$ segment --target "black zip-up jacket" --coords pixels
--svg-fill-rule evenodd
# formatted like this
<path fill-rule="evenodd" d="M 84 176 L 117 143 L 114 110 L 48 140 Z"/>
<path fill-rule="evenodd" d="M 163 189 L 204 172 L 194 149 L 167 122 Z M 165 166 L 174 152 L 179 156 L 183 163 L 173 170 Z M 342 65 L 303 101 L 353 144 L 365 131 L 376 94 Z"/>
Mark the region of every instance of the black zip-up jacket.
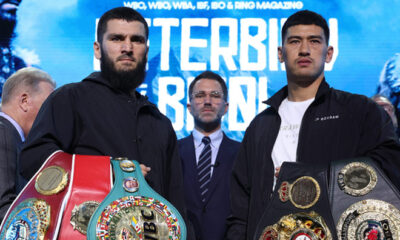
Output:
<path fill-rule="evenodd" d="M 305 112 L 300 129 L 297 153 L 297 162 L 313 163 L 329 167 L 330 162 L 341 159 L 355 157 L 369 157 L 377 161 L 395 185 L 399 188 L 400 158 L 400 147 L 390 117 L 376 103 L 364 96 L 349 93 L 333 89 L 324 80 L 320 85 L 314 101 Z M 258 222 L 268 204 L 272 192 L 274 169 L 271 153 L 280 128 L 281 121 L 278 111 L 279 105 L 288 96 L 286 86 L 265 102 L 271 106 L 256 116 L 247 129 L 239 153 L 235 162 L 231 182 L 231 193 L 232 215 L 228 220 L 228 239 L 253 239 Z"/>
<path fill-rule="evenodd" d="M 152 168 L 146 177 L 146 179 L 150 186 L 169 201 L 185 216 L 184 207 L 183 182 L 180 159 L 178 155 L 176 135 L 168 118 L 159 112 L 156 106 L 138 93 L 133 97 L 112 88 L 107 80 L 99 73 L 93 73 L 81 82 L 66 85 L 58 89 L 50 95 L 41 108 L 30 132 L 20 158 L 21 166 L 20 173 L 27 179 L 31 178 L 50 154 L 57 150 L 61 150 L 68 153 L 91 155 L 103 155 L 115 157 L 125 157 L 133 159 Z"/>

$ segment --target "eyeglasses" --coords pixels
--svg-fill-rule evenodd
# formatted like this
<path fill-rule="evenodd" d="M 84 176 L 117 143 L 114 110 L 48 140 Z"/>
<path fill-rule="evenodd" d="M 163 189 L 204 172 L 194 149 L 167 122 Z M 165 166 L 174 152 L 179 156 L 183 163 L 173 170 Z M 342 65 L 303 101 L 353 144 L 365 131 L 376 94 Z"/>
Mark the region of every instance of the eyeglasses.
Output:
<path fill-rule="evenodd" d="M 197 102 L 203 102 L 207 96 L 208 95 L 211 99 L 213 101 L 218 102 L 216 101 L 221 101 L 223 97 L 223 93 L 222 93 L 218 91 L 212 91 L 208 93 L 207 93 L 204 91 L 198 91 L 200 92 L 195 92 L 192 94 L 192 98 Z"/>

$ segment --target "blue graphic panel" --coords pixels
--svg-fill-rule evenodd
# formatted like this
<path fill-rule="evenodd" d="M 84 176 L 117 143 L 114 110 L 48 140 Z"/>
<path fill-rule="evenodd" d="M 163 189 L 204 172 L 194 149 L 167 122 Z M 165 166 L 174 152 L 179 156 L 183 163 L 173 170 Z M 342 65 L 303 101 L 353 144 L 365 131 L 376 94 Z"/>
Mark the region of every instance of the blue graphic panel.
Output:
<path fill-rule="evenodd" d="M 223 128 L 230 137 L 241 140 L 246 128 L 255 115 L 267 107 L 262 102 L 286 84 L 285 68 L 277 60 L 277 48 L 280 44 L 280 28 L 287 17 L 299 10 L 309 9 L 318 12 L 326 18 L 331 28 L 330 44 L 335 48 L 334 60 L 326 68 L 327 81 L 335 88 L 370 96 L 376 93 L 381 72 L 386 61 L 400 51 L 400 28 L 399 1 L 322 1 L 314 0 L 292 1 L 155 1 L 132 1 L 110 0 L 99 1 L 79 0 L 66 0 L 62 1 L 44 0 L 39 1 L 23 0 L 18 11 L 17 36 L 14 41 L 14 46 L 26 62 L 39 66 L 53 76 L 59 86 L 72 82 L 80 81 L 91 72 L 98 69 L 98 62 L 94 61 L 93 48 L 95 37 L 96 20 L 106 11 L 117 6 L 132 7 L 143 14 L 150 26 L 148 71 L 145 83 L 138 90 L 147 95 L 171 120 L 179 138 L 188 135 L 193 127 L 193 121 L 186 109 L 188 85 L 195 76 L 205 70 L 217 71 L 226 81 L 229 89 L 230 108 L 223 121 Z"/>

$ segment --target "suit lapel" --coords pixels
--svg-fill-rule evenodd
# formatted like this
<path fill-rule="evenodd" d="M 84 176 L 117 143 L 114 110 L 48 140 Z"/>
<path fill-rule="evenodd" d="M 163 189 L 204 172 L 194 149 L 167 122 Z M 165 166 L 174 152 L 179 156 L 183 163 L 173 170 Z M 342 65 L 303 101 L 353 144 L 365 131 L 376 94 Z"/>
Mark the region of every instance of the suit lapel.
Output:
<path fill-rule="evenodd" d="M 190 186 L 193 186 L 194 191 L 196 199 L 197 199 L 201 202 L 200 188 L 199 183 L 197 179 L 197 164 L 195 150 L 193 135 L 191 134 L 187 142 L 187 148 L 185 148 L 185 155 L 183 156 L 190 156 L 186 159 L 189 160 L 184 163 L 189 165 L 188 166 L 187 168 L 186 168 L 188 172 L 188 176 L 193 176 L 185 179 L 189 181 L 190 181 Z"/>

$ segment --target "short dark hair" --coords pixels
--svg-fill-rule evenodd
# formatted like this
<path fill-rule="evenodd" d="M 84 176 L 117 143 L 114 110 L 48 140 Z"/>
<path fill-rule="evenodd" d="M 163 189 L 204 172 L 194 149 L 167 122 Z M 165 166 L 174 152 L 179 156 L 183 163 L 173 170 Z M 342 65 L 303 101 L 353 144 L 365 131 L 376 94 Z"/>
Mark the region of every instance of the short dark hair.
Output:
<path fill-rule="evenodd" d="M 282 45 L 283 45 L 285 37 L 287 33 L 288 28 L 297 25 L 316 25 L 322 28 L 326 39 L 326 43 L 328 46 L 330 34 L 328 25 L 325 19 L 319 14 L 312 11 L 307 10 L 303 10 L 295 13 L 288 18 L 282 28 L 281 34 L 282 38 Z"/>
<path fill-rule="evenodd" d="M 220 75 L 217 74 L 211 71 L 204 71 L 193 80 L 189 86 L 189 99 L 192 99 L 192 95 L 194 86 L 196 83 L 198 81 L 202 79 L 209 79 L 217 81 L 220 85 L 222 89 L 223 93 L 223 97 L 226 102 L 227 100 L 228 93 L 227 91 L 227 87 L 225 82 Z"/>
<path fill-rule="evenodd" d="M 134 21 L 138 21 L 142 23 L 144 25 L 145 29 L 146 39 L 148 39 L 149 31 L 148 25 L 146 21 L 140 13 L 135 10 L 131 8 L 125 7 L 118 7 L 110 10 L 104 13 L 101 17 L 98 23 L 97 32 L 97 42 L 102 43 L 103 38 L 104 34 L 107 30 L 107 25 L 108 21 L 115 19 L 124 20 L 128 22 Z"/>

